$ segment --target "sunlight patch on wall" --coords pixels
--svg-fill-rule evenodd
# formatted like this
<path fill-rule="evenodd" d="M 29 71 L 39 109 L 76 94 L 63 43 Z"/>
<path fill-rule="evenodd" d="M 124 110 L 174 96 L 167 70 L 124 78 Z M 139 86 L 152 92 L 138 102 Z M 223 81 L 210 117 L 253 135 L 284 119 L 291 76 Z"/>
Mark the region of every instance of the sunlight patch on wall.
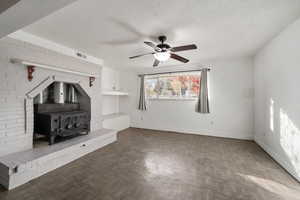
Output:
<path fill-rule="evenodd" d="M 293 166 L 298 176 L 300 176 L 300 131 L 283 109 L 280 109 L 280 143 L 285 152 L 289 158 L 289 159 Z"/>

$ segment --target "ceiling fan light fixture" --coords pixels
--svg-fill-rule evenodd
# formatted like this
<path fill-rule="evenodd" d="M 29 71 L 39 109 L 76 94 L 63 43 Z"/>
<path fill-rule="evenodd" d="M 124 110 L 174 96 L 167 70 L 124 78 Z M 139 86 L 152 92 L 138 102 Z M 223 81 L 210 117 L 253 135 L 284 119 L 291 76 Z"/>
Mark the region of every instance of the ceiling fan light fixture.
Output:
<path fill-rule="evenodd" d="M 170 53 L 166 51 L 167 52 L 158 52 L 154 54 L 155 59 L 159 60 L 161 62 L 167 61 L 170 57 Z"/>
<path fill-rule="evenodd" d="M 129 59 L 132 59 L 137 58 L 143 56 L 152 54 L 153 55 L 155 59 L 153 65 L 153 67 L 157 67 L 161 62 L 164 62 L 170 59 L 170 58 L 178 61 L 182 63 L 187 63 L 190 61 L 189 60 L 183 57 L 176 54 L 176 52 L 179 52 L 184 51 L 197 49 L 197 46 L 194 44 L 192 44 L 180 46 L 171 47 L 169 44 L 165 43 L 165 42 L 167 38 L 166 36 L 159 36 L 158 39 L 160 42 L 160 44 L 156 44 L 152 42 L 146 41 L 144 41 L 144 44 L 148 45 L 147 46 L 152 48 L 154 50 L 150 53 L 142 54 L 134 56 L 129 57 Z"/>

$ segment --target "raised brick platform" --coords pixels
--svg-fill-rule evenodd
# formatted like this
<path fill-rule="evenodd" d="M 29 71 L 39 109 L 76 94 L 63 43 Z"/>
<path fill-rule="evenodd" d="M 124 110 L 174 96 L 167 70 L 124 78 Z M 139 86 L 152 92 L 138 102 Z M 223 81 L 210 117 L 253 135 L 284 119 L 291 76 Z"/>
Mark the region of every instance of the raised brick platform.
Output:
<path fill-rule="evenodd" d="M 29 150 L 21 152 L 10 154 L 6 156 L 0 158 L 0 182 L 3 186 L 9 190 L 21 185 L 46 173 L 64 165 L 87 154 L 113 142 L 117 140 L 117 131 L 105 129 L 92 132 L 88 135 L 82 136 L 69 140 L 49 146 L 42 147 Z"/>

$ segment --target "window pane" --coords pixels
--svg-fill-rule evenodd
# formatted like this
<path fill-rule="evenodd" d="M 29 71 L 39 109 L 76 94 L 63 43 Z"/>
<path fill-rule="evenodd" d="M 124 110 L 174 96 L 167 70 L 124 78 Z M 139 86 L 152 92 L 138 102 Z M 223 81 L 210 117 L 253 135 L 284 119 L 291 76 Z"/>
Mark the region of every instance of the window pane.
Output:
<path fill-rule="evenodd" d="M 174 97 L 178 97 L 180 96 L 181 88 L 181 84 L 176 76 L 169 76 L 167 77 L 163 77 L 159 78 L 159 80 L 161 84 L 162 91 L 160 96 L 163 97 L 167 98 Z"/>
<path fill-rule="evenodd" d="M 151 98 L 157 98 L 159 93 L 158 94 L 157 86 L 158 88 L 158 84 L 157 79 L 145 79 L 145 85 L 146 97 Z"/>
<path fill-rule="evenodd" d="M 178 77 L 181 83 L 181 96 L 184 97 L 189 97 L 189 89 L 191 88 L 190 84 L 189 77 L 185 75 L 182 75 Z"/>
<path fill-rule="evenodd" d="M 198 97 L 199 90 L 200 86 L 200 74 L 201 73 L 198 72 L 194 73 L 182 73 L 167 75 L 161 75 L 153 77 L 149 77 L 145 79 L 145 83 L 146 93 L 148 98 L 194 98 Z"/>
<path fill-rule="evenodd" d="M 199 93 L 200 87 L 200 77 L 198 76 L 193 75 L 195 76 L 189 76 L 190 86 L 191 84 L 190 92 L 190 96 L 193 97 L 197 97 Z"/>

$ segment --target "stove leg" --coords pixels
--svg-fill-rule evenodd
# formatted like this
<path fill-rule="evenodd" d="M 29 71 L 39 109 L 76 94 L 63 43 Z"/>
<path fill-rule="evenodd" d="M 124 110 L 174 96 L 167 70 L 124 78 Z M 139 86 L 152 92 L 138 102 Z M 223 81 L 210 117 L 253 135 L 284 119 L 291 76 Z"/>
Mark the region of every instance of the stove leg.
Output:
<path fill-rule="evenodd" d="M 55 140 L 56 136 L 54 135 L 50 135 L 49 138 L 49 145 L 51 145 L 55 143 Z"/>

